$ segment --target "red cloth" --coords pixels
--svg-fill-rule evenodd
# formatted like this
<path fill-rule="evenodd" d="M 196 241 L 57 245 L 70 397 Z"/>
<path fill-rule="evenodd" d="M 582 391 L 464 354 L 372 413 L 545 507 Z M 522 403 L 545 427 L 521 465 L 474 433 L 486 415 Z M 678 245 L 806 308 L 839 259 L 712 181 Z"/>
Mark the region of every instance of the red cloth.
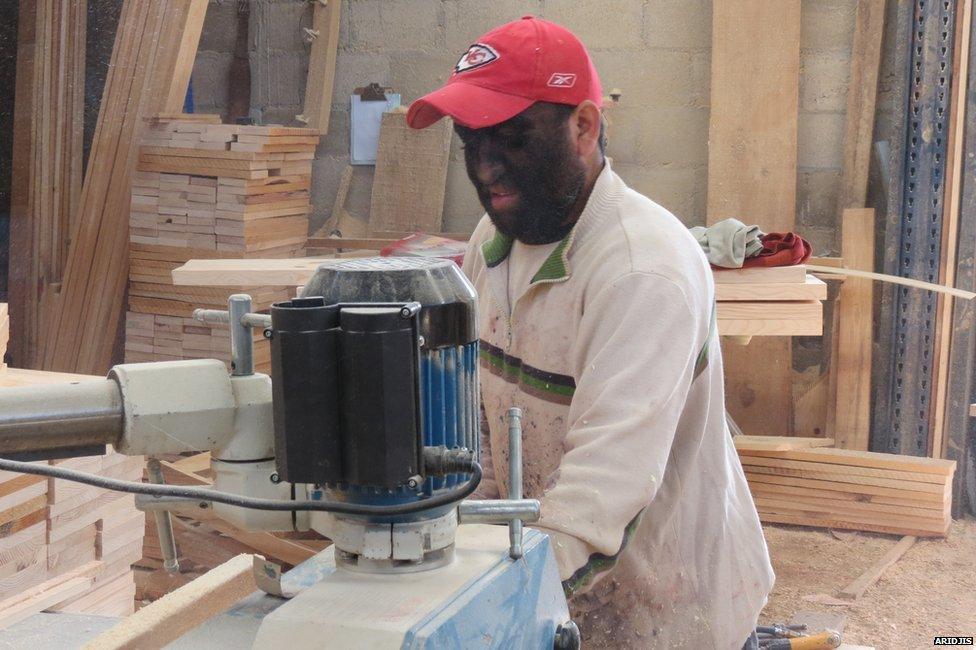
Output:
<path fill-rule="evenodd" d="M 762 251 L 755 256 L 746 258 L 743 263 L 743 268 L 756 267 L 771 267 L 796 265 L 805 263 L 812 256 L 812 245 L 796 233 L 788 233 L 770 233 L 760 237 L 763 247 Z"/>

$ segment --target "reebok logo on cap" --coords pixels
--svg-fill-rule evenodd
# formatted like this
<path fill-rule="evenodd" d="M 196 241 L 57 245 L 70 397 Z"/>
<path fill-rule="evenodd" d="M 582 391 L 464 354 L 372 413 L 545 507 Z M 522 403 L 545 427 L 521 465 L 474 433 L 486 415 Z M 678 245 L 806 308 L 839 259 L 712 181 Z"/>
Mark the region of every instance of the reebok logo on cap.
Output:
<path fill-rule="evenodd" d="M 564 88 L 571 88 L 576 84 L 577 75 L 573 73 L 553 73 L 548 82 L 547 85 L 551 87 Z"/>
<path fill-rule="evenodd" d="M 455 71 L 458 73 L 477 68 L 490 64 L 499 58 L 498 54 L 494 49 L 487 45 L 476 43 L 469 48 L 461 57 L 455 67 Z"/>

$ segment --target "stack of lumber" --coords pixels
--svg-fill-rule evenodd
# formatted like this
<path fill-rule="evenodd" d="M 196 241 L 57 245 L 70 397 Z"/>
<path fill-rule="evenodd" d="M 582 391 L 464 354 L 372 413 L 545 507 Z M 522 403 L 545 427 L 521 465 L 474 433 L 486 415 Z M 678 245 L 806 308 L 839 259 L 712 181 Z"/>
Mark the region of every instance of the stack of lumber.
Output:
<path fill-rule="evenodd" d="M 261 126 L 222 125 L 216 116 L 153 117 L 147 131 L 134 177 L 131 197 L 129 303 L 125 333 L 125 358 L 127 362 L 212 358 L 230 362 L 229 331 L 226 326 L 211 326 L 191 319 L 195 308 L 225 309 L 229 294 L 250 293 L 255 312 L 290 297 L 289 290 L 274 286 L 175 287 L 171 272 L 191 259 L 247 258 L 252 257 L 289 258 L 302 254 L 307 239 L 312 157 L 319 137 L 314 129 Z M 255 347 L 255 364 L 260 371 L 270 369 L 270 349 L 266 343 Z M 263 340 L 257 331 L 255 341 Z"/>
<path fill-rule="evenodd" d="M 0 629 L 43 610 L 117 616 L 133 613 L 135 584 L 132 566 L 142 555 L 145 515 L 135 508 L 133 496 L 68 481 L 18 473 L 0 472 Z M 141 480 L 144 460 L 111 452 L 106 455 L 40 462 L 124 480 Z M 9 368 L 2 374 L 0 386 L 21 386 L 96 379 L 92 377 Z"/>
<path fill-rule="evenodd" d="M 945 536 L 951 521 L 951 492 L 955 461 L 811 446 L 822 443 L 824 439 L 739 436 L 735 438 L 737 450 L 762 521 L 799 525 L 920 536 Z"/>
<path fill-rule="evenodd" d="M 19 13 L 17 69 L 10 226 L 9 297 L 14 325 L 12 356 L 19 367 L 34 367 L 37 362 L 38 337 L 61 277 L 67 256 L 72 217 L 79 203 L 82 184 L 86 33 L 87 3 L 56 0 L 38 0 L 24 4 Z"/>
<path fill-rule="evenodd" d="M 715 270 L 714 274 L 719 334 L 735 336 L 784 336 L 821 335 L 823 325 L 823 302 L 827 297 L 827 287 L 824 282 L 808 274 L 803 266 L 731 269 Z"/>
<path fill-rule="evenodd" d="M 111 59 L 90 150 L 87 173 L 77 205 L 71 216 L 72 228 L 59 293 L 52 295 L 52 308 L 42 321 L 39 367 L 50 370 L 104 374 L 115 361 L 116 343 L 124 313 L 128 269 L 127 246 L 131 175 L 135 167 L 139 141 L 149 115 L 173 110 L 173 105 L 185 96 L 207 7 L 207 0 L 169 0 L 165 2 L 123 1 Z"/>

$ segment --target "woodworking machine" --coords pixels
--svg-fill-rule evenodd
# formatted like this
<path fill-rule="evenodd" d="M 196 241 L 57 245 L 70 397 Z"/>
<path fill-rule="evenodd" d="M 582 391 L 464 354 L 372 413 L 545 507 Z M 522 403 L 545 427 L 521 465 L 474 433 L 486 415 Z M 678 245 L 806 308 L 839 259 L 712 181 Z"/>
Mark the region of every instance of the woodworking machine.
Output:
<path fill-rule="evenodd" d="M 231 373 L 216 359 L 118 365 L 105 380 L 0 390 L 0 453 L 4 458 L 26 460 L 92 454 L 110 444 L 120 453 L 149 456 L 151 484 L 143 485 L 136 504 L 157 516 L 169 568 L 177 566 L 166 513 L 190 514 L 205 507 L 239 528 L 267 531 L 317 531 L 334 541 L 332 547 L 292 571 L 302 578 L 293 593 L 284 588 L 289 572 L 266 588 L 277 596 L 255 595 L 261 605 L 247 606 L 205 635 L 199 645 L 223 647 L 250 641 L 255 647 L 426 648 L 575 648 L 580 636 L 569 616 L 548 536 L 521 526 L 539 518 L 539 501 L 521 499 L 521 431 L 518 408 L 510 411 L 510 491 L 505 500 L 461 500 L 473 492 L 481 476 L 478 454 L 480 422 L 475 290 L 451 261 L 402 257 L 351 260 L 319 269 L 296 299 L 273 305 L 269 314 L 253 314 L 248 295 L 231 296 L 228 311 L 198 310 L 194 317 L 206 323 L 229 323 L 233 358 Z M 209 450 L 212 454 L 213 490 L 163 485 L 154 455 Z M 257 328 L 271 341 L 272 377 L 253 372 L 251 328 Z M 34 473 L 58 471 L 46 463 Z"/>

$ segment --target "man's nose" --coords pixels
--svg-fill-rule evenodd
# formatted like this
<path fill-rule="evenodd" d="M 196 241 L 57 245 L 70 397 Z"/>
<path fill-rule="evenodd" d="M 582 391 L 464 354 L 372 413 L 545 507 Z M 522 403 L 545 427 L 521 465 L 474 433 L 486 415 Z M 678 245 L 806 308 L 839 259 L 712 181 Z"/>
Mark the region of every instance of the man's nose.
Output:
<path fill-rule="evenodd" d="M 491 145 L 483 144 L 477 151 L 474 167 L 477 179 L 482 185 L 489 186 L 496 182 L 503 172 L 503 167 L 497 155 L 492 150 Z"/>

